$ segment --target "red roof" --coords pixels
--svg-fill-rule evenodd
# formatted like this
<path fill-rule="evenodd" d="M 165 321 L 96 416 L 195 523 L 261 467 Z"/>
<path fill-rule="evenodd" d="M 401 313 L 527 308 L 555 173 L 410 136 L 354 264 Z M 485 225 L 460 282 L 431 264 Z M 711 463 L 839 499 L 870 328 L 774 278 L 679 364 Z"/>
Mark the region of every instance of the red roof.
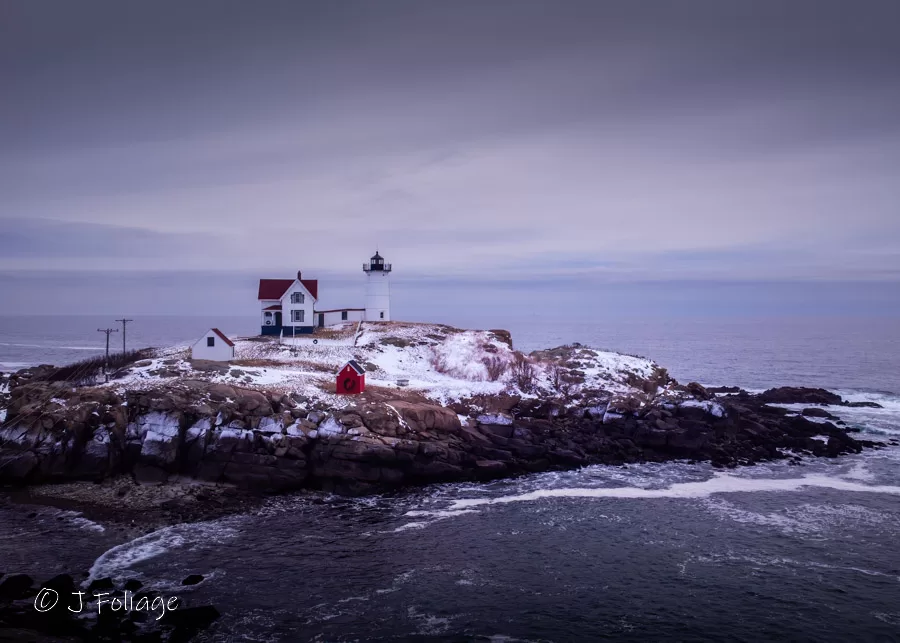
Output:
<path fill-rule="evenodd" d="M 282 305 L 278 304 L 264 308 L 263 310 L 266 311 L 281 311 L 282 309 Z"/>
<path fill-rule="evenodd" d="M 329 313 L 349 311 L 364 311 L 366 308 L 341 308 L 343 309 L 321 310 L 315 310 L 314 313 Z"/>
<path fill-rule="evenodd" d="M 258 295 L 258 300 L 279 300 L 294 282 L 294 279 L 260 279 Z M 300 279 L 301 283 L 309 292 L 314 299 L 318 299 L 317 294 L 318 280 Z"/>
<path fill-rule="evenodd" d="M 303 285 L 309 292 L 314 299 L 318 300 L 317 294 L 318 280 L 309 280 L 301 279 L 301 282 Z"/>
<path fill-rule="evenodd" d="M 220 330 L 216 328 L 211 328 L 212 332 L 216 333 L 222 340 L 226 342 L 226 344 L 232 347 L 236 346 L 235 345 L 232 341 L 223 334 Z"/>

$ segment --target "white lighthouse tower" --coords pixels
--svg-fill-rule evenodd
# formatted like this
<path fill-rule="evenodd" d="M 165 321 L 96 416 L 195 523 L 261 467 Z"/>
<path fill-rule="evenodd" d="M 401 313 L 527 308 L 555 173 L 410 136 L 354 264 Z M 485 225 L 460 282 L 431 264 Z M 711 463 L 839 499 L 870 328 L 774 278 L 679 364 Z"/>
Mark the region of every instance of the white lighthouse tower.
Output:
<path fill-rule="evenodd" d="M 390 282 L 391 264 L 385 262 L 376 250 L 375 255 L 371 257 L 370 261 L 363 264 L 363 269 L 367 277 L 365 313 L 365 321 L 390 321 Z"/>

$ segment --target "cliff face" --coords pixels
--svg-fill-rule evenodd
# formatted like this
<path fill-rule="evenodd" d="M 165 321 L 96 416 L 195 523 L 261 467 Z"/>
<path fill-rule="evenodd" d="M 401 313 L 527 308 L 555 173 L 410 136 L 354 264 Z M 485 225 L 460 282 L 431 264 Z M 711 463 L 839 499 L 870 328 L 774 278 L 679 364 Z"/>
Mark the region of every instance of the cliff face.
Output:
<path fill-rule="evenodd" d="M 0 483 L 15 484 L 100 478 L 129 472 L 143 483 L 160 483 L 175 475 L 269 492 L 308 488 L 361 493 L 433 482 L 486 479 L 536 471 L 598 463 L 612 464 L 680 458 L 704 460 L 726 466 L 800 454 L 831 455 L 859 451 L 865 445 L 834 424 L 787 413 L 746 394 L 715 399 L 696 384 L 668 396 L 610 396 L 603 404 L 593 395 L 586 404 L 509 395 L 477 396 L 444 407 L 418 396 L 385 389 L 340 409 L 322 410 L 308 408 L 310 401 L 297 394 L 270 393 L 185 379 L 163 389 L 126 392 L 124 397 L 104 388 L 68 389 L 64 384 L 35 382 L 13 388 L 5 426 L 0 432 Z"/>

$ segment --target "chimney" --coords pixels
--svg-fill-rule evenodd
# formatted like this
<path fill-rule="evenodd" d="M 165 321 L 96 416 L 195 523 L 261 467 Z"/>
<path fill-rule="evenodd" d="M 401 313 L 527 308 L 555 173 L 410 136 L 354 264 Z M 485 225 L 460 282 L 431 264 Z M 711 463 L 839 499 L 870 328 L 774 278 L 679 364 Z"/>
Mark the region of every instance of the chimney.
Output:
<path fill-rule="evenodd" d="M 301 271 L 298 271 L 297 274 L 297 279 L 300 280 L 302 278 L 301 273 Z"/>

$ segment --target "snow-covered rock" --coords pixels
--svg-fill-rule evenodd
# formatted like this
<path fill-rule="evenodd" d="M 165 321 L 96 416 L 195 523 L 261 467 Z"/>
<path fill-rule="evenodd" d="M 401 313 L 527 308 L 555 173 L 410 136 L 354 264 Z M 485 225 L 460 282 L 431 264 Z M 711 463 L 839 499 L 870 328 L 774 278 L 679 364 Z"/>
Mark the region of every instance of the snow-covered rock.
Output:
<path fill-rule="evenodd" d="M 723 406 L 717 402 L 710 400 L 705 400 L 703 401 L 690 399 L 681 402 L 677 405 L 683 408 L 701 408 L 714 417 L 720 418 L 724 417 L 725 413 Z"/>
<path fill-rule="evenodd" d="M 488 425 L 513 425 L 513 419 L 510 415 L 502 413 L 496 413 L 494 414 L 484 414 L 477 416 L 476 420 L 481 424 Z"/>
<path fill-rule="evenodd" d="M 318 435 L 338 435 L 345 432 L 345 427 L 339 422 L 332 417 L 329 417 L 318 426 Z"/>
<path fill-rule="evenodd" d="M 282 433 L 282 423 L 270 417 L 262 417 L 257 430 L 263 433 L 275 434 L 276 433 Z"/>
<path fill-rule="evenodd" d="M 180 424 L 177 418 L 169 414 L 158 412 L 151 412 L 139 418 L 137 425 L 137 434 L 141 442 L 141 448 L 140 457 L 143 461 L 160 466 L 172 464 L 177 456 L 178 444 L 180 437 Z"/>

